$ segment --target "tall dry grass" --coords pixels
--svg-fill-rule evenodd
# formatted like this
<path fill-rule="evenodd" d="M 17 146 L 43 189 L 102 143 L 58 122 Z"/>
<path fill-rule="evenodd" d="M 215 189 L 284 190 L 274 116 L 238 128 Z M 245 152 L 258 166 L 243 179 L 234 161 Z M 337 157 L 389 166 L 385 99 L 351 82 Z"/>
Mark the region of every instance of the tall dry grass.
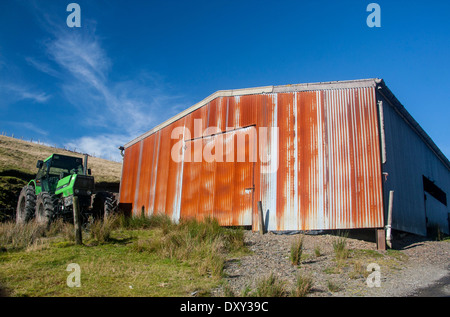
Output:
<path fill-rule="evenodd" d="M 74 232 L 72 224 L 66 223 L 61 220 L 57 220 L 49 225 L 43 225 L 33 221 L 23 224 L 17 224 L 14 222 L 10 222 L 0 223 L 0 249 L 4 251 L 19 250 L 28 248 L 40 243 L 42 244 L 46 237 L 47 238 L 54 237 L 61 234 L 66 240 L 73 241 L 74 239 Z"/>
<path fill-rule="evenodd" d="M 349 256 L 350 251 L 347 247 L 347 243 L 348 233 L 343 233 L 338 236 L 338 237 L 334 239 L 333 243 L 333 247 L 335 255 L 336 260 L 341 261 L 347 259 Z"/>
<path fill-rule="evenodd" d="M 290 257 L 290 258 L 292 265 L 294 265 L 299 266 L 301 262 L 301 257 L 303 253 L 303 238 L 304 237 L 300 236 L 291 244 Z"/>
<path fill-rule="evenodd" d="M 157 230 L 157 234 L 145 240 L 140 240 L 135 243 L 133 247 L 135 251 L 142 252 L 151 252 L 157 254 L 162 257 L 184 261 L 190 263 L 196 263 L 200 274 L 208 274 L 215 277 L 222 276 L 226 258 L 226 254 L 230 252 L 237 252 L 244 249 L 244 241 L 243 230 L 239 229 L 232 229 L 221 227 L 215 219 L 207 218 L 202 221 L 191 219 L 183 219 L 177 224 L 172 223 L 169 218 L 162 216 L 155 216 L 155 218 L 151 217 L 147 220 L 131 220 L 132 227 L 137 224 L 149 226 Z"/>

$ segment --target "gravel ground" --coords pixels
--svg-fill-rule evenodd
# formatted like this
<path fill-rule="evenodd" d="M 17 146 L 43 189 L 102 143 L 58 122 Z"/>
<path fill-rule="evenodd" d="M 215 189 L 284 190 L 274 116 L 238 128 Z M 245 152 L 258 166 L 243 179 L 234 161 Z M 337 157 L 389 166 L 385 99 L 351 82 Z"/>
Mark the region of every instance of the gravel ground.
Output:
<path fill-rule="evenodd" d="M 346 240 L 350 255 L 346 260 L 336 261 L 333 244 L 339 236 L 326 234 L 310 235 L 299 234 L 291 235 L 284 235 L 269 233 L 262 236 L 256 232 L 247 231 L 245 235 L 245 240 L 251 254 L 228 261 L 225 268 L 226 278 L 226 288 L 231 291 L 234 296 L 244 296 L 246 291 L 251 296 L 256 287 L 258 281 L 273 274 L 284 282 L 287 290 L 292 289 L 299 274 L 310 276 L 313 280 L 313 287 L 311 293 L 307 296 L 318 297 L 327 297 L 334 296 L 347 297 L 351 296 L 390 297 L 419 296 L 450 296 L 450 291 L 448 283 L 450 279 L 450 241 L 432 241 L 411 235 L 400 236 L 395 239 L 394 250 L 382 251 L 377 251 L 375 242 L 348 237 Z M 303 254 L 301 263 L 298 267 L 291 264 L 290 257 L 290 249 L 292 244 L 298 238 L 303 237 Z M 380 286 L 369 287 L 367 281 L 375 281 L 372 277 L 379 273 L 372 271 L 367 271 L 367 266 L 371 263 L 376 263 L 379 268 Z M 215 291 L 213 295 L 218 296 L 230 295 L 224 293 L 224 286 Z M 320 255 L 315 255 L 318 250 Z"/>

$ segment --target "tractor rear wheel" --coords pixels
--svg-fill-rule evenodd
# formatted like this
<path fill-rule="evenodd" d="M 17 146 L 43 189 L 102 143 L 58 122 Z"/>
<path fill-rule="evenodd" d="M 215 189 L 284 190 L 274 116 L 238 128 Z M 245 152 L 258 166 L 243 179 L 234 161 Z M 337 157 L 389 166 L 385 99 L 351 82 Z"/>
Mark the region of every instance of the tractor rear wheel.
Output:
<path fill-rule="evenodd" d="M 36 221 L 41 224 L 44 224 L 49 225 L 52 220 L 55 213 L 56 203 L 56 198 L 52 195 L 47 192 L 42 192 L 37 196 L 36 203 Z"/>
<path fill-rule="evenodd" d="M 16 211 L 16 224 L 23 224 L 29 221 L 33 218 L 35 213 L 36 199 L 35 188 L 31 185 L 26 185 L 21 191 L 19 196 L 18 203 Z"/>
<path fill-rule="evenodd" d="M 117 212 L 117 200 L 114 194 L 107 192 L 98 192 L 95 197 L 93 202 L 94 218 L 97 219 L 102 219 L 111 215 L 116 212 Z"/>
<path fill-rule="evenodd" d="M 118 206 L 116 197 L 113 195 L 109 195 L 105 200 L 104 216 L 107 217 L 117 212 L 117 208 Z"/>

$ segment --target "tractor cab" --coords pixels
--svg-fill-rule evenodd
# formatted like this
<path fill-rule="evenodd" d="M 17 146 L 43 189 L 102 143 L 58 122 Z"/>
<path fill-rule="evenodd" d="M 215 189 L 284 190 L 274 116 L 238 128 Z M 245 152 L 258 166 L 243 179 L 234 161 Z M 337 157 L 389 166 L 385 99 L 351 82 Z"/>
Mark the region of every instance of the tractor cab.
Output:
<path fill-rule="evenodd" d="M 58 154 L 54 154 L 49 157 L 43 161 L 41 160 L 37 161 L 37 168 L 39 169 L 36 178 L 36 187 L 42 188 L 36 192 L 44 191 L 53 193 L 56 191 L 57 187 L 59 181 L 62 180 L 68 176 L 76 174 L 79 175 L 91 175 L 90 170 L 85 170 L 82 159 L 78 157 L 72 157 Z"/>

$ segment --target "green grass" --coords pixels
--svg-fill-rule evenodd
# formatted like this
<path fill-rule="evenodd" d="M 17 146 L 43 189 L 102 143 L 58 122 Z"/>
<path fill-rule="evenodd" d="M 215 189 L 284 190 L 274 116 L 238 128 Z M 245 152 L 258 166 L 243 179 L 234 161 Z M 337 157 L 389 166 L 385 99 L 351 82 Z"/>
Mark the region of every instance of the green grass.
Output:
<path fill-rule="evenodd" d="M 83 245 L 79 246 L 73 242 L 73 225 L 55 222 L 49 229 L 37 227 L 33 222 L 20 228 L 13 223 L 0 224 L 0 248 L 0 285 L 6 288 L 11 296 L 187 296 L 196 291 L 198 296 L 208 295 L 211 289 L 217 287 L 222 281 L 222 277 L 224 262 L 229 255 L 245 251 L 242 230 L 219 227 L 216 221 L 210 219 L 200 222 L 193 220 L 184 220 L 175 225 L 163 215 L 147 219 L 129 219 L 117 217 L 105 222 L 92 224 L 88 231 L 83 232 Z M 65 282 L 70 273 L 65 270 L 70 263 L 78 263 L 81 269 L 81 288 L 69 288 Z"/>
<path fill-rule="evenodd" d="M 195 266 L 185 264 L 177 260 L 161 258 L 155 254 L 134 252 L 126 245 L 115 243 L 90 247 L 80 246 L 51 247 L 39 251 L 39 255 L 34 252 L 17 252 L 7 253 L 0 255 L 1 281 L 14 296 L 186 296 L 195 291 L 206 293 L 217 284 L 217 280 L 200 274 Z M 65 271 L 69 263 L 78 263 L 81 268 L 81 288 L 70 288 L 65 284 L 69 273 Z"/>

